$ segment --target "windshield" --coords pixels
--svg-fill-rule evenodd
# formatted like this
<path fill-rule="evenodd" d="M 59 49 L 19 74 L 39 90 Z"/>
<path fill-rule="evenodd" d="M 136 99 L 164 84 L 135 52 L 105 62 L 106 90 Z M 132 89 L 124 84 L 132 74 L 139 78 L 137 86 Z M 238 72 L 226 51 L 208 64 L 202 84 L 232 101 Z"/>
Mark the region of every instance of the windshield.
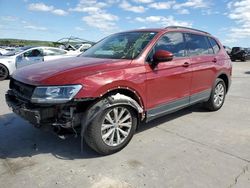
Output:
<path fill-rule="evenodd" d="M 30 48 L 32 47 L 19 47 L 21 48 L 16 48 L 15 50 L 8 52 L 5 54 L 3 55 L 6 56 L 11 56 L 16 55 L 24 51 L 25 50 L 29 49 Z"/>
<path fill-rule="evenodd" d="M 128 32 L 126 33 L 120 33 L 112 35 L 102 40 L 98 43 L 82 54 L 81 55 L 81 56 L 88 57 L 100 58 L 119 59 L 134 59 L 138 56 L 157 33 L 155 32 Z"/>

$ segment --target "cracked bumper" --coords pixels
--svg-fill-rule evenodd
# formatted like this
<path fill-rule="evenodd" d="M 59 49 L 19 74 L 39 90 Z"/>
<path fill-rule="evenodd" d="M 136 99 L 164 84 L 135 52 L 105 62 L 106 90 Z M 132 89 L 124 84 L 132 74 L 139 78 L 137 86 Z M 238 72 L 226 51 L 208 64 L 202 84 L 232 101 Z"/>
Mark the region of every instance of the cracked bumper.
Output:
<path fill-rule="evenodd" d="M 32 124 L 38 127 L 40 127 L 42 123 L 43 124 L 48 123 L 54 116 L 55 118 L 56 113 L 54 108 L 50 107 L 41 108 L 28 105 L 27 103 L 17 100 L 15 96 L 11 94 L 10 90 L 5 96 L 6 102 L 8 105 L 12 110 L 15 113 L 24 119 L 28 121 Z"/>

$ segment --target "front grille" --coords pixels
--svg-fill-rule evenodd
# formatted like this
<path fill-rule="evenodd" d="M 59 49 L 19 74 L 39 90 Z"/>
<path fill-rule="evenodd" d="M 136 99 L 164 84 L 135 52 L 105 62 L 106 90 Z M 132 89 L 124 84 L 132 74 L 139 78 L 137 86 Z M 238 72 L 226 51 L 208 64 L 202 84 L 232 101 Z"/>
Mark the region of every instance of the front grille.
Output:
<path fill-rule="evenodd" d="M 22 99 L 30 101 L 31 98 L 34 90 L 35 88 L 36 87 L 31 85 L 25 84 L 23 83 L 13 79 L 11 79 L 10 82 L 10 89 L 12 90 L 16 97 L 19 97 L 17 98 Z"/>

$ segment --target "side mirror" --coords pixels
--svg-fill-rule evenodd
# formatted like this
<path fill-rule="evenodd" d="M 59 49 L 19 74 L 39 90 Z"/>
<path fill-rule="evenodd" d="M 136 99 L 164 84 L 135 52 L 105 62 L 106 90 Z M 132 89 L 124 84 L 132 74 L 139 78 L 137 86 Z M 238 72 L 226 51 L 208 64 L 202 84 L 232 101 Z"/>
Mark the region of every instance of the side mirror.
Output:
<path fill-rule="evenodd" d="M 158 52 L 157 50 L 153 56 L 153 59 L 154 63 L 158 63 L 157 64 L 161 62 L 171 61 L 173 58 L 173 54 L 171 52 L 164 50 L 158 50 Z"/>

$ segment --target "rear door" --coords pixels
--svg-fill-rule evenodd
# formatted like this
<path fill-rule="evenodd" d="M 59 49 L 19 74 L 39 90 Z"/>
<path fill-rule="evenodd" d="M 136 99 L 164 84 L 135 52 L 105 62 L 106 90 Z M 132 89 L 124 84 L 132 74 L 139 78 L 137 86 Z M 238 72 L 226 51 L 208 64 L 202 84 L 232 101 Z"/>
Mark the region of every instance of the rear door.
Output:
<path fill-rule="evenodd" d="M 189 101 L 190 90 L 190 86 L 192 74 L 192 70 L 189 65 L 190 61 L 186 54 L 186 50 L 185 49 L 186 45 L 183 34 L 179 32 L 168 32 L 159 39 L 156 44 L 151 51 L 148 57 L 146 65 L 146 84 L 147 106 L 150 110 L 148 112 L 148 119 L 158 116 L 162 114 L 170 112 L 184 106 L 188 105 Z M 150 64 L 152 61 L 153 54 L 159 50 L 165 50 L 173 53 L 174 57 L 172 61 L 163 62 L 159 63 L 156 67 L 152 67 Z"/>
<path fill-rule="evenodd" d="M 190 103 L 195 103 L 195 102 L 209 98 L 214 80 L 217 71 L 215 66 L 217 61 L 216 57 L 208 39 L 206 36 L 195 34 L 191 34 L 189 33 L 184 35 L 187 43 L 188 55 L 189 55 L 193 72 L 191 85 L 190 92 L 191 96 L 190 99 Z"/>

